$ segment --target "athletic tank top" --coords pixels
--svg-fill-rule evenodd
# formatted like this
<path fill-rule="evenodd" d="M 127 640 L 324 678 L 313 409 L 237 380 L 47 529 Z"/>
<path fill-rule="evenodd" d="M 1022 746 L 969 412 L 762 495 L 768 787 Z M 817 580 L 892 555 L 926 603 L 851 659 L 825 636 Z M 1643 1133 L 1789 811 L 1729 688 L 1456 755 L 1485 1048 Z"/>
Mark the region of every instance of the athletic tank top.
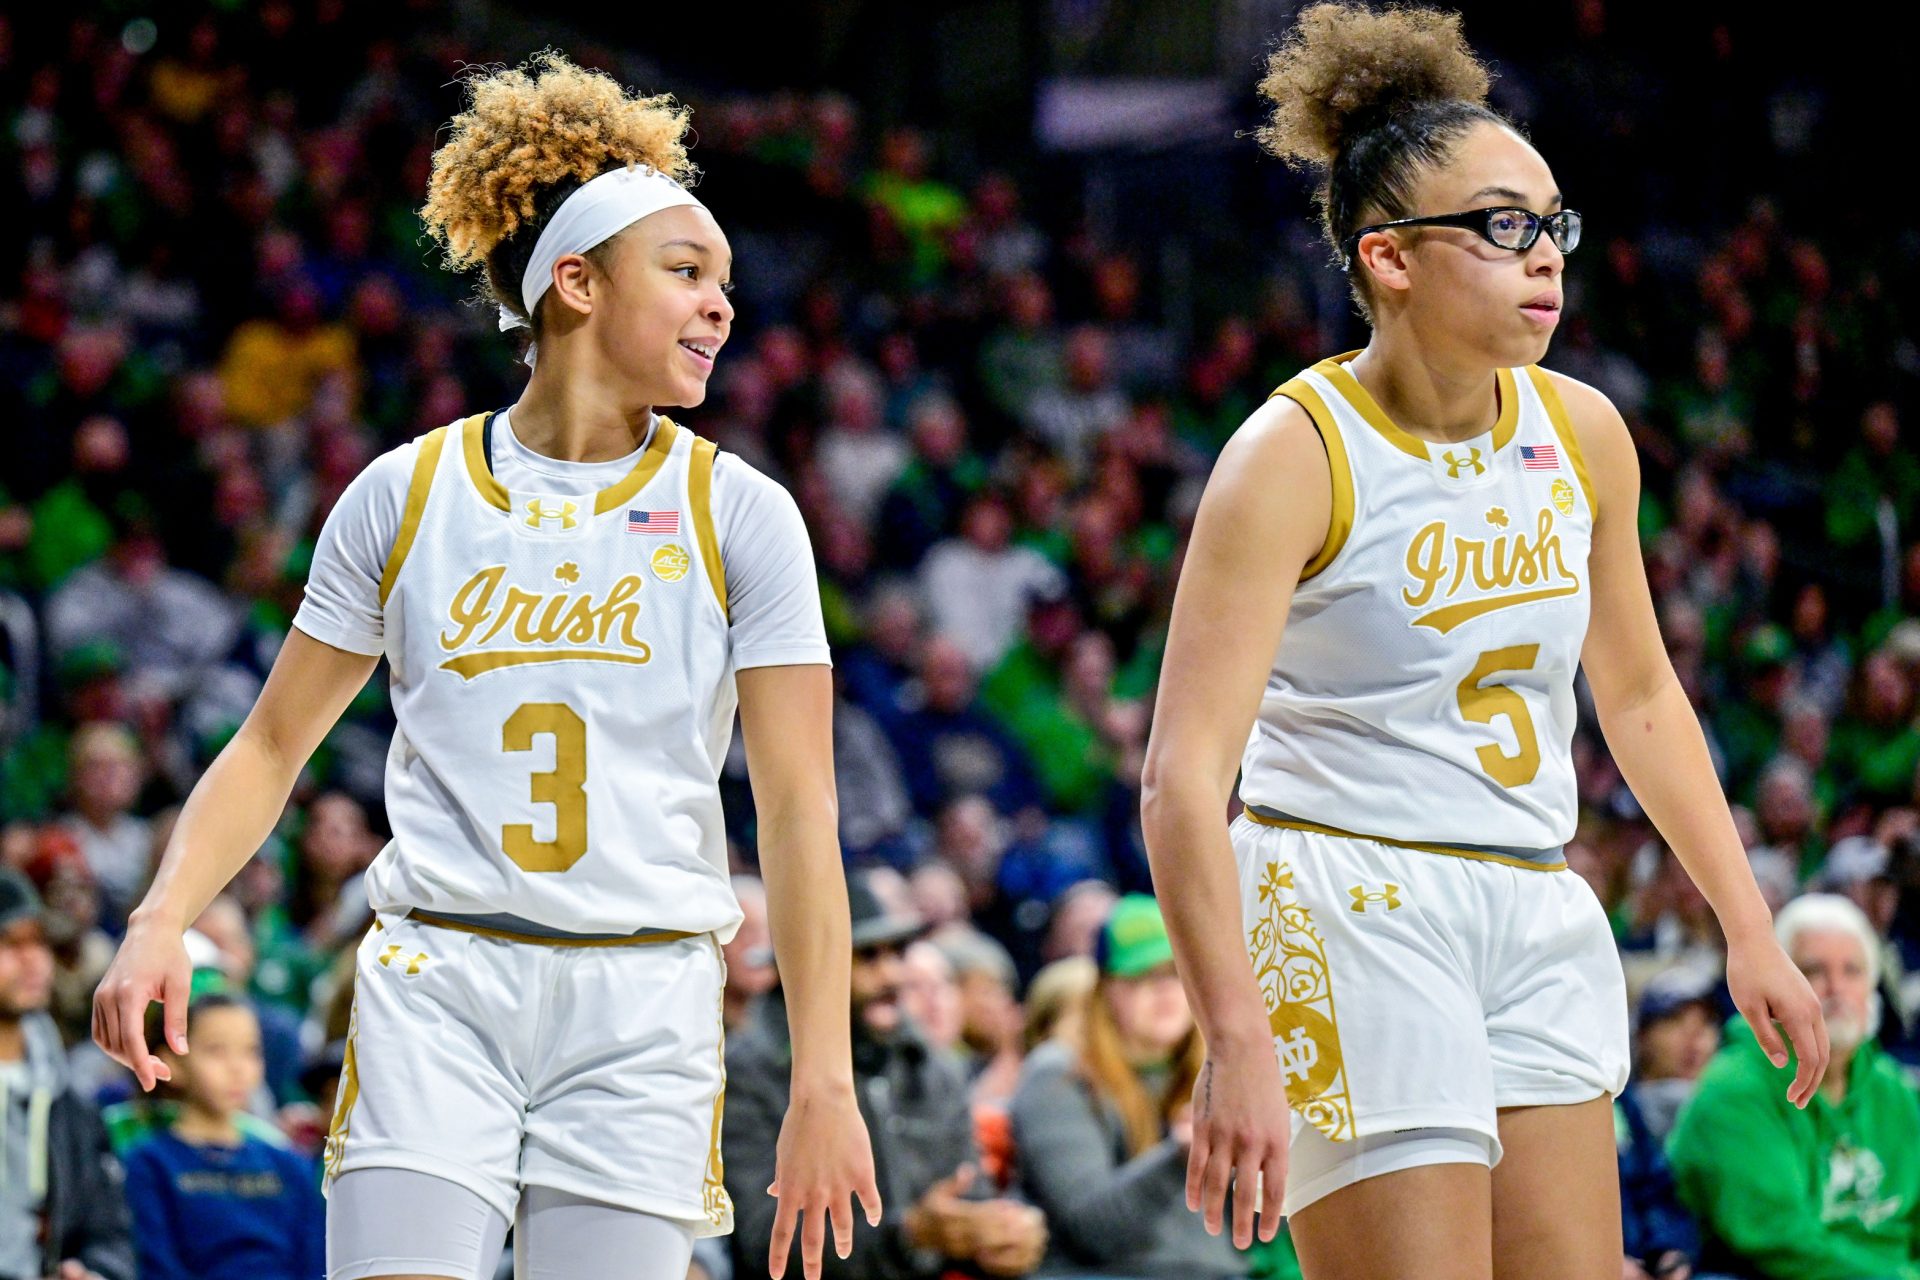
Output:
<path fill-rule="evenodd" d="M 735 704 L 723 574 L 710 506 L 714 446 L 662 417 L 633 471 L 598 493 L 565 496 L 505 490 L 487 465 L 485 413 L 427 434 L 420 443 L 399 535 L 380 588 L 396 730 L 387 763 L 386 791 L 394 839 L 371 866 L 366 881 L 373 906 L 476 919 L 513 919 L 566 935 L 622 935 L 659 930 L 732 934 L 742 917 L 729 881 L 718 777 L 732 733 Z"/>
<path fill-rule="evenodd" d="M 1326 449 L 1332 477 L 1332 517 L 1325 544 L 1303 572 L 1243 759 L 1241 795 L 1255 817 L 1415 843 L 1507 850 L 1525 861 L 1543 861 L 1574 832 L 1578 804 L 1570 750 L 1576 715 L 1573 682 L 1588 624 L 1593 492 L 1571 424 L 1547 375 L 1536 367 L 1498 371 L 1499 416 L 1488 433 L 1453 445 L 1420 440 L 1396 426 L 1346 368 L 1357 352 L 1320 362 L 1276 390 L 1308 411 Z"/>

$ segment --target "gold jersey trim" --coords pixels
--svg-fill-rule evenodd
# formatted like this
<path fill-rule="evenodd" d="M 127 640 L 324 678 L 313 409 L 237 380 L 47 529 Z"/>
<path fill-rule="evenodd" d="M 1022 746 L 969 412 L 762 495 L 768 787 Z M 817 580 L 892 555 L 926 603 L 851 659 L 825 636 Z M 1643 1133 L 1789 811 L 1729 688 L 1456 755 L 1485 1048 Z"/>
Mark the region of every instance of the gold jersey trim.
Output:
<path fill-rule="evenodd" d="M 642 646 L 643 652 L 636 654 L 610 652 L 599 650 L 569 649 L 471 652 L 450 658 L 440 664 L 440 669 L 450 671 L 468 681 L 484 673 L 507 667 L 564 662 L 602 662 L 633 665 L 646 665 L 651 659 L 650 647 Z"/>
<path fill-rule="evenodd" d="M 463 437 L 463 454 L 468 474 L 478 493 L 490 505 L 504 512 L 511 510 L 510 496 L 505 488 L 494 475 L 485 454 L 485 414 L 468 418 L 461 426 Z"/>
<path fill-rule="evenodd" d="M 662 414 L 645 451 L 630 472 L 619 481 L 595 494 L 594 513 L 598 515 L 617 509 L 633 499 L 661 469 L 671 451 L 680 428 Z M 511 499 L 507 490 L 493 473 L 485 452 L 485 425 L 488 415 L 482 414 L 467 419 L 460 425 L 463 436 L 462 449 L 468 475 L 480 496 L 490 505 L 503 512 L 511 511 Z"/>
<path fill-rule="evenodd" d="M 449 427 L 441 426 L 422 437 L 411 476 L 401 526 L 384 568 L 378 592 L 379 603 L 385 607 L 404 562 L 417 536 L 429 493 L 445 445 Z"/>
<path fill-rule="evenodd" d="M 1322 361 L 1313 369 L 1327 378 L 1360 416 L 1393 446 L 1423 462 L 1431 461 L 1427 442 L 1410 434 L 1396 424 L 1345 366 L 1362 353 L 1356 350 Z M 1493 430 L 1493 449 L 1497 452 L 1511 442 L 1517 428 L 1519 411 L 1516 383 L 1511 369 L 1497 369 L 1496 390 L 1500 412 Z"/>
<path fill-rule="evenodd" d="M 709 1150 L 703 1181 L 703 1208 L 711 1224 L 718 1226 L 726 1222 L 733 1208 L 724 1180 L 724 1161 L 722 1143 L 724 1103 L 727 1077 L 725 1062 L 725 957 L 717 937 L 709 935 L 720 963 L 722 976 L 721 995 L 716 1012 L 719 1028 L 718 1060 L 719 1083 L 713 1100 Z"/>
<path fill-rule="evenodd" d="M 633 937 L 599 938 L 549 936 L 511 931 L 451 919 L 415 910 L 408 913 L 408 918 L 430 926 L 513 942 L 554 947 L 606 947 L 651 945 L 682 940 L 697 936 L 696 932 L 663 930 Z"/>
<path fill-rule="evenodd" d="M 729 601 L 724 566 L 716 533 L 712 509 L 712 489 L 713 473 L 718 451 L 714 442 L 696 436 L 692 445 L 692 456 L 688 480 L 689 501 L 692 520 L 700 546 L 703 565 L 723 616 L 730 620 Z"/>
<path fill-rule="evenodd" d="M 351 1128 L 353 1110 L 357 1102 L 360 1089 L 360 1078 L 357 1060 L 357 1018 L 358 1002 L 356 996 L 350 1006 L 349 1025 L 340 1077 L 337 1085 L 335 1111 L 330 1123 L 322 1159 L 324 1180 L 330 1185 L 339 1174 Z M 376 921 L 373 929 L 378 930 L 382 927 Z"/>
<path fill-rule="evenodd" d="M 680 428 L 666 416 L 660 415 L 653 437 L 642 457 L 631 472 L 618 483 L 602 491 L 596 496 L 594 510 L 596 515 L 620 508 L 638 494 L 660 470 L 670 454 Z"/>
<path fill-rule="evenodd" d="M 1548 373 L 1536 366 L 1528 366 L 1527 371 L 1541 399 L 1547 414 L 1569 458 L 1593 520 L 1597 523 L 1598 508 L 1594 489 L 1577 436 L 1563 402 Z"/>
<path fill-rule="evenodd" d="M 1548 588 L 1466 601 L 1433 610 L 1412 620 L 1411 626 L 1425 626 L 1443 634 L 1476 617 L 1505 608 L 1551 599 L 1577 595 L 1584 585 L 1578 580 Z"/>
<path fill-rule="evenodd" d="M 1297 830 L 1343 838 L 1370 841 L 1393 847 L 1482 861 L 1534 871 L 1553 872 L 1565 870 L 1567 865 L 1564 859 L 1553 863 L 1533 862 L 1492 852 L 1364 834 L 1303 820 L 1271 817 L 1249 808 L 1244 811 L 1247 817 L 1257 824 L 1270 827 Z"/>
<path fill-rule="evenodd" d="M 1351 466 L 1337 422 L 1320 395 L 1306 379 L 1295 377 L 1271 394 L 1293 400 L 1307 412 L 1320 438 L 1328 460 L 1332 484 L 1329 527 L 1321 548 L 1302 569 L 1299 580 L 1303 582 L 1319 574 L 1336 558 L 1350 536 L 1355 521 L 1356 499 Z"/>

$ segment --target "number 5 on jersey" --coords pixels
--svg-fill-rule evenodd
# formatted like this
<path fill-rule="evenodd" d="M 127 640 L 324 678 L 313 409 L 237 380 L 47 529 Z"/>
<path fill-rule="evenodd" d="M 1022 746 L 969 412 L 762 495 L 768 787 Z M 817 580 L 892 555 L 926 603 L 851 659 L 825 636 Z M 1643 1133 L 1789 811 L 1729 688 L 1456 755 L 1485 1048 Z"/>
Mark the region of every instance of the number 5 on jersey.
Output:
<path fill-rule="evenodd" d="M 1462 716 L 1470 722 L 1490 725 L 1496 716 L 1505 715 L 1514 730 L 1518 751 L 1510 757 L 1496 744 L 1482 745 L 1475 750 L 1481 768 L 1500 785 L 1509 789 L 1532 783 L 1542 762 L 1535 727 L 1523 696 L 1507 684 L 1482 685 L 1481 681 L 1500 672 L 1532 670 L 1538 657 L 1539 644 L 1512 646 L 1483 652 L 1456 691 Z"/>
<path fill-rule="evenodd" d="M 548 841 L 535 840 L 531 823 L 506 824 L 502 829 L 502 847 L 507 857 L 525 872 L 559 872 L 567 870 L 583 856 L 588 846 L 586 779 L 586 732 L 583 718 L 565 703 L 529 703 L 519 706 L 503 725 L 502 745 L 505 752 L 531 751 L 536 734 L 549 734 L 555 742 L 555 768 L 531 775 L 531 800 L 555 806 L 555 839 Z"/>

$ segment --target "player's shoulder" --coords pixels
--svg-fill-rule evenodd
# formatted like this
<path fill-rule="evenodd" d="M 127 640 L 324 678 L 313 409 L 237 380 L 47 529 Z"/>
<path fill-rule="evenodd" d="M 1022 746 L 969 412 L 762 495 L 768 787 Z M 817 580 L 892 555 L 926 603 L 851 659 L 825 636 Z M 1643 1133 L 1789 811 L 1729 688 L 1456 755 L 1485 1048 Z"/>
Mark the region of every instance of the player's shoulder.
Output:
<path fill-rule="evenodd" d="M 1321 428 L 1306 405 L 1289 393 L 1298 386 L 1297 380 L 1282 385 L 1247 417 L 1229 440 L 1221 455 L 1223 463 L 1231 454 L 1235 459 L 1260 463 L 1285 461 L 1291 455 L 1309 456 L 1323 454 Z"/>
<path fill-rule="evenodd" d="M 1638 462 L 1631 433 L 1620 411 L 1601 390 L 1564 373 L 1533 366 L 1550 415 L 1563 414 L 1601 496 L 1619 492 L 1619 485 L 1638 475 Z"/>
<path fill-rule="evenodd" d="M 1571 426 L 1585 438 L 1590 434 L 1626 433 L 1625 423 L 1618 409 L 1603 392 L 1589 384 L 1564 373 L 1539 366 L 1532 366 L 1532 371 L 1544 380 L 1548 393 L 1559 401 Z"/>
<path fill-rule="evenodd" d="M 784 485 L 738 454 L 722 449 L 715 456 L 713 469 L 716 515 L 722 517 L 750 513 L 797 511 L 797 503 Z"/>
<path fill-rule="evenodd" d="M 461 421 L 457 421 L 421 434 L 392 447 L 374 457 L 363 470 L 362 477 L 383 487 L 396 484 L 403 489 L 409 484 L 417 463 L 430 448 L 436 452 L 456 443 Z"/>
<path fill-rule="evenodd" d="M 785 493 L 784 486 L 737 453 L 717 447 L 713 464 L 716 483 L 724 483 L 745 490 L 760 490 L 773 489 Z"/>

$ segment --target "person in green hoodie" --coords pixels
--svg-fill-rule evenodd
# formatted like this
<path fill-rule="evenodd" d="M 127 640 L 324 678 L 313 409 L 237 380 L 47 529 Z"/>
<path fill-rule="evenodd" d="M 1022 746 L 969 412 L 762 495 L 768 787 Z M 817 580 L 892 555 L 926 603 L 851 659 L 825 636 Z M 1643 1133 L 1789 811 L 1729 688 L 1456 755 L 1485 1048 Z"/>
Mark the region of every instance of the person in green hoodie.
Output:
<path fill-rule="evenodd" d="M 1667 1150 L 1682 1200 L 1700 1221 L 1704 1242 L 1702 1268 L 1769 1280 L 1920 1280 L 1920 1099 L 1893 1060 L 1874 1043 L 1879 1020 L 1878 947 L 1870 923 L 1855 904 L 1837 895 L 1811 894 L 1788 903 L 1777 919 L 1775 933 L 1820 997 L 1832 1053 L 1825 1080 L 1803 1111 L 1783 1100 L 1781 1068 L 1775 1068 L 1741 1019 L 1729 1021 L 1726 1046 L 1707 1067 L 1691 1103 L 1681 1112 Z"/>

